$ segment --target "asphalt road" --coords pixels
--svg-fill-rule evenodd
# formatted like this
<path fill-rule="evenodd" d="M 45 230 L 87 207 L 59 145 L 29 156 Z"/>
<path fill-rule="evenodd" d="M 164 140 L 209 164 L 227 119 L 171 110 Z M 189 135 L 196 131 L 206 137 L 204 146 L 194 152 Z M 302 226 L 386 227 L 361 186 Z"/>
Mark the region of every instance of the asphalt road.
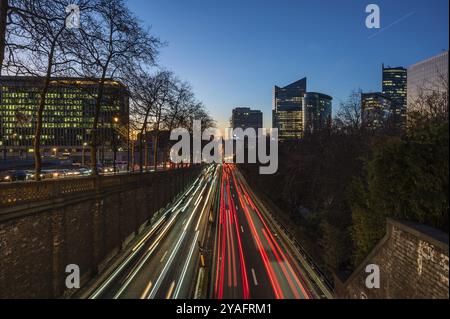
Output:
<path fill-rule="evenodd" d="M 249 193 L 241 175 L 234 165 L 222 165 L 221 169 L 220 204 L 218 214 L 219 223 L 217 229 L 215 248 L 215 258 L 213 268 L 214 276 L 213 297 L 219 299 L 307 299 L 315 297 L 309 287 L 300 267 L 287 249 L 288 246 L 274 230 L 267 219 L 267 214 L 262 207 L 258 207 L 254 198 Z"/>
<path fill-rule="evenodd" d="M 89 297 L 94 298 L 115 299 L 119 298 L 132 299 L 147 299 L 192 298 L 199 267 L 199 261 L 201 250 L 200 246 L 210 220 L 210 207 L 212 203 L 213 191 L 218 180 L 218 167 L 209 166 L 194 183 L 173 206 L 168 208 L 158 221 L 143 235 L 141 240 L 129 251 L 127 257 L 98 287 Z"/>
<path fill-rule="evenodd" d="M 202 295 L 217 299 L 304 299 L 317 298 L 316 289 L 312 289 L 299 259 L 293 257 L 293 251 L 285 236 L 279 236 L 264 207 L 254 193 L 250 189 L 235 165 L 209 165 L 194 183 L 171 207 L 167 208 L 153 226 L 141 235 L 122 262 L 98 285 L 89 298 L 115 299 L 119 298 L 132 299 L 170 299 L 184 299 Z M 209 293 L 198 294 L 200 266 L 209 284 Z M 201 256 L 206 250 L 211 259 Z M 207 285 L 203 283 L 203 288 L 206 292 Z"/>

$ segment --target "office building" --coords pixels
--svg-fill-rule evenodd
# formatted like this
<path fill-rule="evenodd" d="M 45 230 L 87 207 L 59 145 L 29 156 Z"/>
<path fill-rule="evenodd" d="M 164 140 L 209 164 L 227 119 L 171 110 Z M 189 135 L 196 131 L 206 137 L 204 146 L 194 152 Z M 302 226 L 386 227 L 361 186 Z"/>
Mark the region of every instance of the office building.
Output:
<path fill-rule="evenodd" d="M 390 99 L 382 93 L 378 92 L 372 93 L 361 93 L 361 108 L 362 122 L 364 126 L 374 129 L 382 128 L 392 115 L 392 103 Z"/>
<path fill-rule="evenodd" d="M 443 103 L 441 107 L 444 108 L 439 112 L 444 112 L 448 115 L 448 51 L 445 52 L 415 64 L 408 68 L 407 107 L 408 116 L 415 112 L 422 113 L 430 112 L 429 105 L 423 101 L 431 95 L 439 96 Z"/>
<path fill-rule="evenodd" d="M 304 96 L 303 103 L 304 107 L 303 122 L 304 120 L 303 126 L 305 134 L 307 133 L 311 134 L 331 127 L 332 115 L 332 97 L 328 95 L 320 93 L 312 92 L 307 92 Z"/>
<path fill-rule="evenodd" d="M 259 128 L 263 128 L 263 113 L 259 110 L 253 110 L 247 107 L 239 107 L 232 110 L 232 116 L 230 124 L 233 129 L 240 128 L 244 130 L 248 128 L 253 128 L 257 133 Z"/>
<path fill-rule="evenodd" d="M 407 69 L 402 67 L 385 67 L 383 63 L 382 70 L 382 91 L 383 95 L 390 99 L 392 108 L 391 110 L 393 122 L 400 127 L 404 127 L 406 123 L 407 97 Z"/>
<path fill-rule="evenodd" d="M 98 80 L 94 79 L 70 78 L 53 78 L 50 83 L 49 91 L 46 98 L 46 103 L 43 115 L 43 126 L 41 139 L 42 155 L 48 157 L 73 159 L 80 160 L 81 156 L 89 156 L 88 148 L 91 140 L 91 130 L 93 125 L 98 85 Z M 6 76 L 0 78 L 0 147 L 4 158 L 33 158 L 33 148 L 36 126 L 36 115 L 44 78 L 32 77 L 12 77 Z M 126 87 L 118 81 L 106 80 L 105 85 L 104 96 L 99 117 L 98 134 L 99 158 L 112 157 L 113 149 L 120 148 L 121 141 L 119 132 L 128 127 L 129 99 Z"/>
<path fill-rule="evenodd" d="M 302 79 L 284 87 L 275 86 L 274 91 L 273 114 L 273 127 L 278 129 L 279 138 L 281 141 L 286 140 L 299 139 L 303 137 L 303 98 L 306 92 L 307 82 L 307 78 Z"/>

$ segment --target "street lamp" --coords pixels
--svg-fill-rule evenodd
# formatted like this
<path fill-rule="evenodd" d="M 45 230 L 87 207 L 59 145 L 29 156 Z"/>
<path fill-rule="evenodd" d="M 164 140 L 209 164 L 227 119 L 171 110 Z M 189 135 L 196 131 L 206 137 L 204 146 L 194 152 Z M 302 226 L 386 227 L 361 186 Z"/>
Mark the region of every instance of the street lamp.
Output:
<path fill-rule="evenodd" d="M 2 152 L 2 156 L 3 160 L 7 161 L 6 160 L 6 143 L 4 143 L 1 139 L 0 144 L 0 146 L 4 147 L 3 148 Z"/>
<path fill-rule="evenodd" d="M 88 145 L 86 144 L 88 143 L 84 142 L 82 148 L 82 165 L 84 168 L 85 164 L 85 147 Z"/>
<path fill-rule="evenodd" d="M 116 116 L 114 117 L 113 118 L 112 137 L 112 141 L 111 141 L 113 153 L 113 167 L 114 175 L 116 172 L 116 166 L 117 152 L 116 137 L 117 133 L 116 130 L 116 126 L 113 125 L 115 124 L 119 124 L 120 120 L 121 119 L 117 116 Z"/>

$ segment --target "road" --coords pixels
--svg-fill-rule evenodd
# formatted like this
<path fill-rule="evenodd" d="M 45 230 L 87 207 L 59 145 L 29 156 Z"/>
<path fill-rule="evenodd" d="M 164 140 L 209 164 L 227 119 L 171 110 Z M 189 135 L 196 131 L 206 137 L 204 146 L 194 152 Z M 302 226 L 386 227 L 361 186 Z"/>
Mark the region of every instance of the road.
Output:
<path fill-rule="evenodd" d="M 215 254 L 213 269 L 213 297 L 219 299 L 306 299 L 315 298 L 302 272 L 302 268 L 296 262 L 289 250 L 289 246 L 276 232 L 267 218 L 268 214 L 262 207 L 258 207 L 255 195 L 247 189 L 247 185 L 243 182 L 243 178 L 235 166 L 225 164 L 221 169 L 220 201 L 218 214 L 219 222 L 216 229 Z"/>
<path fill-rule="evenodd" d="M 259 199 L 250 189 L 235 165 L 209 165 L 188 190 L 163 212 L 149 229 L 142 233 L 123 259 L 95 289 L 88 298 L 115 299 L 119 298 L 132 299 L 188 299 L 202 296 L 217 299 L 308 299 L 320 297 L 304 269 L 308 267 L 296 257 L 293 248 L 282 233 L 278 234 L 276 226 Z"/>
<path fill-rule="evenodd" d="M 98 287 L 88 298 L 115 299 L 119 298 L 130 299 L 148 299 L 191 298 L 193 295 L 200 262 L 200 253 L 208 226 L 211 221 L 210 211 L 214 191 L 217 187 L 219 167 L 211 165 L 203 171 L 201 175 L 195 182 L 173 205 L 169 207 L 147 232 L 143 234 L 142 238 L 129 252 L 125 259 Z"/>

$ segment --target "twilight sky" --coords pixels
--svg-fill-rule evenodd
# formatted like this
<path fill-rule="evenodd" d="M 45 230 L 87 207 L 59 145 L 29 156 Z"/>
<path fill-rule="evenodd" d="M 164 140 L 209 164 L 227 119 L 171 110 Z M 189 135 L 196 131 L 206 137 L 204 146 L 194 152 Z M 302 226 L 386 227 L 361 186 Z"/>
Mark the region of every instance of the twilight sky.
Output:
<path fill-rule="evenodd" d="M 408 66 L 448 49 L 449 25 L 449 0 L 441 0 L 128 0 L 129 6 L 145 24 L 152 27 L 152 33 L 168 43 L 162 50 L 159 59 L 160 64 L 191 83 L 198 98 L 202 100 L 220 127 L 226 127 L 233 108 L 237 106 L 246 106 L 263 110 L 265 127 L 271 127 L 272 93 L 274 85 L 284 86 L 303 77 L 308 77 L 308 90 L 330 94 L 333 98 L 333 112 L 337 110 L 340 101 L 344 100 L 353 90 L 381 91 L 381 63 L 396 66 Z M 381 30 L 365 28 L 366 6 L 372 3 L 378 4 L 381 10 Z"/>

